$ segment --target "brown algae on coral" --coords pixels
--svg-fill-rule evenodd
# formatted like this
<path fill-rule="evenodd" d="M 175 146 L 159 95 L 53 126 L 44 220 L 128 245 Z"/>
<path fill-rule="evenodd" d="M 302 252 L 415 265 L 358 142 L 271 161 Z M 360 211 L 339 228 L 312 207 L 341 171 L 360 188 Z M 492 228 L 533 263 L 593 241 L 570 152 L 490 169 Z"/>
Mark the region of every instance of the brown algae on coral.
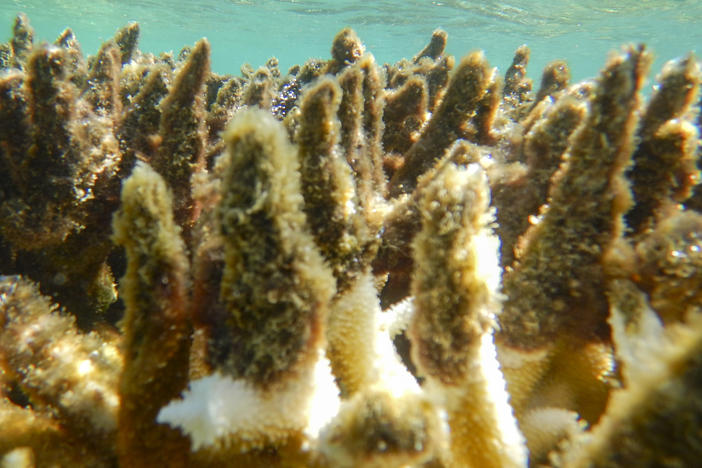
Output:
<path fill-rule="evenodd" d="M 699 210 L 700 69 L 693 54 L 665 65 L 649 100 L 641 95 L 651 56 L 644 46 L 629 46 L 609 58 L 597 79 L 571 85 L 567 63 L 556 60 L 543 69 L 537 90 L 528 74 L 530 48 L 520 47 L 502 78 L 480 51 L 457 60 L 445 52 L 448 35 L 439 29 L 413 58 L 379 66 L 354 31 L 347 27 L 333 38 L 329 60 L 314 59 L 282 73 L 275 58 L 257 69 L 246 64 L 238 77 L 210 71 L 210 44 L 204 39 L 178 54 L 151 55 L 138 49 L 139 25 L 129 24 L 103 45 L 95 57 L 84 57 L 73 31 L 66 29 L 53 45 L 36 43 L 28 17 L 18 14 L 9 42 L 0 46 L 0 465 L 5 466 L 142 466 L 363 467 L 689 466 L 702 456 L 698 373 L 702 354 L 702 214 Z"/>

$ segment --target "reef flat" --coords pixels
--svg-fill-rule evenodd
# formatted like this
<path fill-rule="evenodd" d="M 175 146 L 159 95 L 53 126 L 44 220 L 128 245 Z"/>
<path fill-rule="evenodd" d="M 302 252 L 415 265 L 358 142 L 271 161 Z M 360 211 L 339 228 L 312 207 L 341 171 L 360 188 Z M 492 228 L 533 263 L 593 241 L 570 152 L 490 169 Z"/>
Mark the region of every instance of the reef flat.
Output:
<path fill-rule="evenodd" d="M 149 55 L 138 50 L 139 25 L 126 26 L 88 58 L 69 28 L 52 44 L 36 44 L 28 18 L 19 14 L 9 42 L 0 44 L 0 466 L 173 467 L 568 467 L 693 466 L 702 456 L 702 187 L 699 183 L 700 66 L 693 54 L 664 65 L 647 100 L 641 95 L 652 57 L 644 45 L 627 46 L 607 59 L 597 79 L 571 84 L 567 63 L 555 60 L 543 70 L 538 87 L 526 74 L 530 51 L 522 45 L 502 77 L 479 51 L 458 60 L 444 53 L 447 35 L 438 29 L 415 57 L 380 66 L 350 28 L 333 37 L 330 59 L 313 59 L 282 74 L 274 58 L 258 69 L 244 64 L 238 77 L 210 71 L 210 45 L 205 38 L 176 54 Z"/>

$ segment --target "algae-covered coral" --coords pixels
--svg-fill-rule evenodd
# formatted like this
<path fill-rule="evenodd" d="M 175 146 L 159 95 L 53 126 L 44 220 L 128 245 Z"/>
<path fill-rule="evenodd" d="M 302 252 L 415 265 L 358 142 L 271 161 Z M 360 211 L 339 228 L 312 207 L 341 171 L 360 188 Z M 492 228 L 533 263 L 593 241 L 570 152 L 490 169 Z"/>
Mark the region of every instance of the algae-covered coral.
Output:
<path fill-rule="evenodd" d="M 439 30 L 414 58 L 380 66 L 350 28 L 333 39 L 330 60 L 311 60 L 282 74 L 274 58 L 258 69 L 244 65 L 239 76 L 218 75 L 209 69 L 210 44 L 204 39 L 176 54 L 144 54 L 137 48 L 139 25 L 129 24 L 88 58 L 69 29 L 52 44 L 36 44 L 27 17 L 19 14 L 9 43 L 0 44 L 0 450 L 3 466 L 91 466 L 468 467 L 693 466 L 702 454 L 700 379 L 702 348 L 702 189 L 699 183 L 699 64 L 693 55 L 667 63 L 647 101 L 641 96 L 652 54 L 643 46 L 628 46 L 608 59 L 598 78 L 572 85 L 566 63 L 555 60 L 543 72 L 538 90 L 527 76 L 529 48 L 521 46 L 503 79 L 479 51 L 457 60 L 443 52 L 448 35 Z"/>

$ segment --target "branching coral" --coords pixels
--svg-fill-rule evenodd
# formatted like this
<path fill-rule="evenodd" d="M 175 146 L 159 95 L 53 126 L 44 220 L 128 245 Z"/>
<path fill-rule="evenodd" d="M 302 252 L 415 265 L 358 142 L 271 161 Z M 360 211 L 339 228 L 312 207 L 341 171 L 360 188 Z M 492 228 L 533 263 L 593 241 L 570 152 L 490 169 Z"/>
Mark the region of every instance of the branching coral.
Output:
<path fill-rule="evenodd" d="M 241 76 L 222 76 L 209 71 L 210 44 L 204 39 L 174 56 L 144 54 L 137 48 L 139 25 L 129 24 L 87 59 L 70 29 L 53 44 L 35 44 L 27 17 L 18 15 L 10 42 L 0 45 L 0 419 L 2 466 L 171 466 L 360 467 L 688 466 L 699 459 L 702 411 L 698 396 L 702 327 L 702 223 L 699 177 L 699 64 L 693 56 L 667 63 L 647 104 L 641 92 L 651 57 L 643 45 L 612 55 L 598 78 L 571 86 L 568 65 L 558 60 L 545 67 L 538 90 L 527 76 L 530 49 L 520 46 L 503 80 L 480 51 L 457 61 L 444 53 L 447 33 L 435 31 L 428 45 L 412 59 L 379 66 L 352 29 L 344 29 L 333 39 L 330 60 L 311 60 L 282 74 L 274 58 L 258 69 L 243 65 Z"/>

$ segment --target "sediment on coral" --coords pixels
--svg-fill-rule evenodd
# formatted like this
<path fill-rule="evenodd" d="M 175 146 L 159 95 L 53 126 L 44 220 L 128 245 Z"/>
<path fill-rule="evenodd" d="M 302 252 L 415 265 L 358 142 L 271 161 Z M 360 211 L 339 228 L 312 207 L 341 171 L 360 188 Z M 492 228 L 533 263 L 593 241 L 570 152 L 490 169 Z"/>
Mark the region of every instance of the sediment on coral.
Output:
<path fill-rule="evenodd" d="M 530 48 L 521 45 L 503 77 L 480 51 L 456 60 L 445 52 L 448 35 L 439 29 L 413 58 L 379 65 L 353 30 L 346 28 L 332 38 L 329 59 L 311 59 L 284 72 L 274 58 L 257 68 L 246 63 L 237 77 L 210 70 L 210 44 L 204 39 L 175 53 L 148 54 L 138 50 L 139 24 L 128 24 L 102 45 L 95 56 L 84 56 L 74 32 L 67 28 L 53 44 L 37 43 L 28 18 L 20 13 L 0 51 L 0 463 L 4 466 L 142 466 L 363 467 L 690 466 L 702 456 L 699 372 L 702 349 L 702 187 L 700 180 L 701 66 L 693 54 L 664 65 L 649 99 L 642 96 L 651 56 L 645 46 L 627 46 L 607 60 L 598 78 L 571 84 L 568 64 L 556 59 L 534 81 L 529 75 Z"/>

